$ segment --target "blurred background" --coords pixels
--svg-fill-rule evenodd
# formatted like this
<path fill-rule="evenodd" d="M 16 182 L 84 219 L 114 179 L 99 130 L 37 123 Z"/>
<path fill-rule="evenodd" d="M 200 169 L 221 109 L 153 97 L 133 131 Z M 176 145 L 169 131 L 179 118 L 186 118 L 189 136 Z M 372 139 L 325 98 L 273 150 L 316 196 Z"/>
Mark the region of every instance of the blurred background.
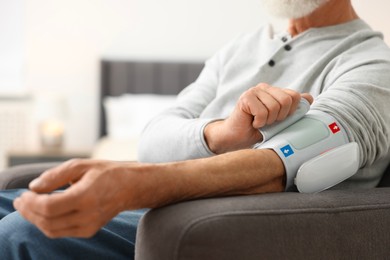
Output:
<path fill-rule="evenodd" d="M 64 159 L 75 157 L 89 157 L 98 141 L 99 109 L 100 63 L 101 59 L 185 61 L 203 62 L 228 41 L 240 34 L 252 31 L 267 22 L 271 22 L 279 28 L 283 28 L 284 21 L 272 20 L 261 10 L 258 0 L 227 1 L 223 0 L 36 0 L 0 0 L 0 169 L 22 162 Z M 355 0 L 354 3 L 359 15 L 375 29 L 383 32 L 387 43 L 390 43 L 390 25 L 387 10 L 390 10 L 390 2 L 383 0 L 363 1 Z"/>

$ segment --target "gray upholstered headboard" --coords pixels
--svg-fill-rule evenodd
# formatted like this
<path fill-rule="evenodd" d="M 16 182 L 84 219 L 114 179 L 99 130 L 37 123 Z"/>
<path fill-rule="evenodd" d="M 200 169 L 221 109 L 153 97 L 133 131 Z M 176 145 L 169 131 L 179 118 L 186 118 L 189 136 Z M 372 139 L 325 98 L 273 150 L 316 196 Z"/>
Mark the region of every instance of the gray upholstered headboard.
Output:
<path fill-rule="evenodd" d="M 196 79 L 203 68 L 204 62 L 157 62 L 135 61 L 127 61 L 103 60 L 101 63 L 101 74 L 100 109 L 100 136 L 106 135 L 106 122 L 103 107 L 103 99 L 107 96 L 118 96 L 127 93 L 140 94 L 149 93 L 167 95 L 172 95 L 177 94 Z"/>

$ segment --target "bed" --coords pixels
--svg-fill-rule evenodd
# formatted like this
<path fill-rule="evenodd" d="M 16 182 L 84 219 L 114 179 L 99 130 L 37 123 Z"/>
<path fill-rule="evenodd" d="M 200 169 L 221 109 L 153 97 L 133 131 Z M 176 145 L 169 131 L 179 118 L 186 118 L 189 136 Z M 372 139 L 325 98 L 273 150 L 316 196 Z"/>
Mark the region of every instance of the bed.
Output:
<path fill-rule="evenodd" d="M 97 159 L 124 160 L 137 160 L 137 147 L 140 133 L 147 122 L 160 111 L 172 104 L 177 94 L 184 88 L 196 80 L 204 66 L 203 62 L 187 61 L 134 61 L 112 60 L 103 60 L 101 63 L 101 78 L 99 102 L 100 106 L 99 111 L 100 126 L 99 129 L 99 139 L 92 152 L 92 158 Z"/>

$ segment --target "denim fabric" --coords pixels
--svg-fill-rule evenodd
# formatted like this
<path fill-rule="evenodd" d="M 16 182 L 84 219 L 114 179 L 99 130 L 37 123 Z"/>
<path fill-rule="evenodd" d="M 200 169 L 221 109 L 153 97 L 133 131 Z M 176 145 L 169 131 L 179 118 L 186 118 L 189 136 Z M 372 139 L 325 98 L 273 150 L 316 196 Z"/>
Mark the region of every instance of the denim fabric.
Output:
<path fill-rule="evenodd" d="M 20 260 L 23 259 L 134 259 L 135 238 L 138 222 L 146 210 L 130 211 L 123 212 L 118 215 L 104 227 L 93 237 L 89 239 L 66 238 L 60 239 L 49 239 L 33 225 L 20 216 L 19 212 L 15 212 L 12 203 L 13 199 L 21 194 L 24 190 L 15 190 L 11 191 L 0 191 L 0 258 L 9 260 L 16 259 Z"/>

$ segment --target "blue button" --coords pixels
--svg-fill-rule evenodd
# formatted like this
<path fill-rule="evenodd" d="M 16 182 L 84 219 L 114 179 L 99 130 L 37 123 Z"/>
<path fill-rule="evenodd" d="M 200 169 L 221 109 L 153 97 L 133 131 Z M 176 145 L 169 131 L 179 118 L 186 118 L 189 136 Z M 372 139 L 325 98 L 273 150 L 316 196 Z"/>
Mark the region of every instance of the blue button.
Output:
<path fill-rule="evenodd" d="M 291 146 L 289 145 L 287 145 L 281 148 L 280 149 L 282 153 L 283 153 L 286 158 L 294 154 L 294 152 Z"/>

